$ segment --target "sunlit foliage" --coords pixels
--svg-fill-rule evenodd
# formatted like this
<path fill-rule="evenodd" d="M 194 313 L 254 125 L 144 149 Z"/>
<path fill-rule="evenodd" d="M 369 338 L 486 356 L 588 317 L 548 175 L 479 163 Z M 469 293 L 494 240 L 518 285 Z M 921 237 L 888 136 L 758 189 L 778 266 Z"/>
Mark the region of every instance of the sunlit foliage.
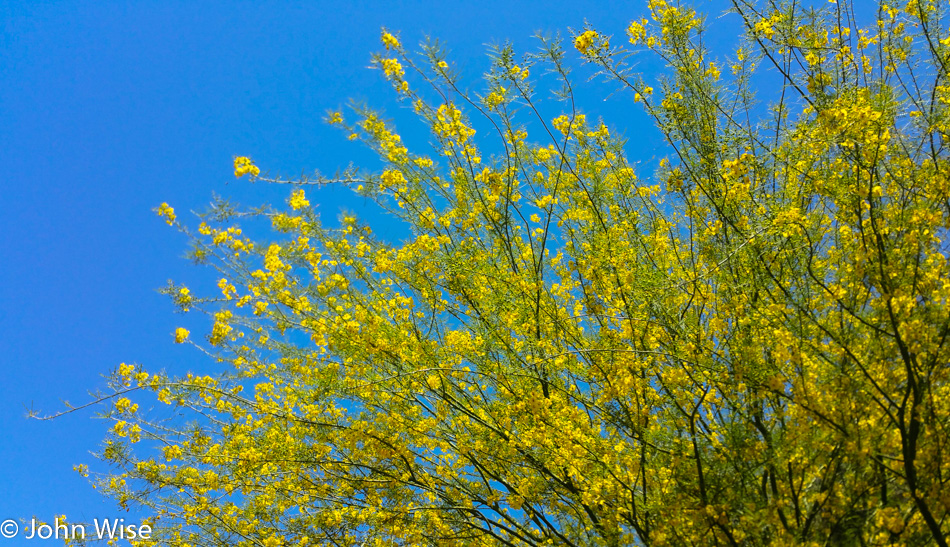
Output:
<path fill-rule="evenodd" d="M 383 168 L 295 182 L 267 178 L 246 156 L 235 159 L 235 175 L 292 184 L 287 207 L 237 210 L 223 204 L 191 226 L 164 203 L 158 213 L 193 238 L 195 258 L 222 271 L 217 293 L 201 295 L 177 284 L 166 290 L 180 308 L 209 315 L 207 333 L 176 331 L 175 342 L 192 344 L 220 360 L 221 375 L 172 377 L 146 367 L 123 365 L 112 378 L 114 430 L 101 456 L 115 469 L 98 483 L 124 505 L 144 505 L 164 545 L 947 545 L 950 505 L 950 311 L 948 118 L 950 45 L 946 4 L 925 0 L 896 3 L 733 3 L 727 16 L 705 16 L 685 4 L 653 0 L 624 30 L 583 28 L 564 41 L 540 40 L 540 52 L 521 57 L 501 46 L 481 88 L 471 94 L 436 44 L 415 55 L 387 30 L 374 63 L 431 133 L 434 150 L 412 150 L 381 114 L 365 108 L 329 114 L 328 121 L 378 152 Z M 654 119 L 659 142 L 621 138 L 624 119 L 597 121 L 574 98 L 591 67 L 613 98 Z M 339 219 L 320 218 L 315 207 L 323 184 L 346 185 L 379 203 L 409 237 L 388 237 L 348 212 Z M 741 24 L 736 50 L 710 51 L 704 32 L 717 25 Z M 240 226 L 269 221 L 272 239 L 249 238 Z M 640 74 L 637 64 L 648 58 L 663 74 Z M 158 419 L 165 404 L 187 421 Z M 150 392 L 162 403 L 145 413 Z"/>

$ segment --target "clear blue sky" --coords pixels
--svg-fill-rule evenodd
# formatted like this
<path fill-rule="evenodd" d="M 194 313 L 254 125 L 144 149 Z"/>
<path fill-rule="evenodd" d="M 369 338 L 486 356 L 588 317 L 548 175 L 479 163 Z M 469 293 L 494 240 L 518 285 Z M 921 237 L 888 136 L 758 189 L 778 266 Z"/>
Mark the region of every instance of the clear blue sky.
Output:
<path fill-rule="evenodd" d="M 380 26 L 400 32 L 403 44 L 418 44 L 426 34 L 445 40 L 458 66 L 473 79 L 488 69 L 485 45 L 511 39 L 521 51 L 537 46 L 531 37 L 537 30 L 551 31 L 582 27 L 585 19 L 620 40 L 628 20 L 642 14 L 642 6 L 629 3 L 554 2 L 519 5 L 481 0 L 454 8 L 442 2 L 253 2 L 127 1 L 51 2 L 6 0 L 0 3 L 0 436 L 0 519 L 52 518 L 63 513 L 74 520 L 122 515 L 71 469 L 75 463 L 95 463 L 88 452 L 97 448 L 109 425 L 85 410 L 48 423 L 25 419 L 28 405 L 49 413 L 62 409 L 62 399 L 78 404 L 88 400 L 87 391 L 103 386 L 102 376 L 121 362 L 140 362 L 152 369 L 211 372 L 215 365 L 189 347 L 172 344 L 174 328 L 187 322 L 157 290 L 170 279 L 190 284 L 209 275 L 182 259 L 186 239 L 158 219 L 151 209 L 167 200 L 187 222 L 189 210 L 202 210 L 214 192 L 247 204 L 282 202 L 290 189 L 234 180 L 231 156 L 248 154 L 264 169 L 287 175 L 317 169 L 330 173 L 352 161 L 374 167 L 372 154 L 320 121 L 326 109 L 344 107 L 350 98 L 363 99 L 398 119 L 407 119 L 378 71 L 367 70 L 371 52 L 378 51 Z M 612 124 L 636 136 L 643 122 L 629 96 L 615 95 L 605 104 L 603 86 L 584 110 L 610 109 Z M 355 198 L 338 193 L 316 196 L 324 216 L 335 216 L 341 204 L 359 205 Z M 578 70 L 582 81 L 590 72 Z"/>

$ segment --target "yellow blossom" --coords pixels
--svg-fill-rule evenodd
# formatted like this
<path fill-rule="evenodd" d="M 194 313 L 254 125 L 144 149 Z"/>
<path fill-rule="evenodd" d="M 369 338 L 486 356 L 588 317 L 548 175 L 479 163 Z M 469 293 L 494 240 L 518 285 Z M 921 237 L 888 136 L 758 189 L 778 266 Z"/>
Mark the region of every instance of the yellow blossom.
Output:
<path fill-rule="evenodd" d="M 596 40 L 599 36 L 597 32 L 592 30 L 588 30 L 576 37 L 574 41 L 574 45 L 577 50 L 584 55 L 588 55 L 590 49 L 594 44 Z M 603 46 L 606 47 L 606 41 Z"/>
<path fill-rule="evenodd" d="M 253 178 L 260 174 L 260 169 L 252 163 L 249 157 L 235 157 L 234 160 L 235 177 L 240 177 L 246 174 L 250 173 Z"/>
<path fill-rule="evenodd" d="M 401 64 L 397 59 L 382 59 L 380 62 L 387 77 L 392 79 L 401 80 L 405 73 L 404 69 Z"/>
<path fill-rule="evenodd" d="M 175 298 L 177 305 L 181 307 L 182 311 L 189 311 L 191 305 L 193 301 L 193 297 L 191 296 L 190 291 L 187 287 L 181 287 L 178 292 Z"/>
<path fill-rule="evenodd" d="M 636 45 L 646 37 L 646 29 L 644 25 L 647 21 L 644 19 L 640 21 L 632 21 L 627 30 L 629 37 L 630 44 Z"/>
<path fill-rule="evenodd" d="M 289 203 L 292 209 L 297 210 L 304 208 L 309 207 L 310 203 L 305 197 L 304 189 L 298 189 L 293 191 Z"/>
<path fill-rule="evenodd" d="M 167 203 L 163 202 L 159 207 L 157 211 L 158 216 L 165 218 L 167 224 L 171 225 L 176 221 L 176 216 L 173 208 L 168 205 Z"/>
<path fill-rule="evenodd" d="M 401 45 L 397 38 L 388 32 L 384 30 L 382 33 L 381 40 L 383 44 L 387 50 L 392 49 L 397 49 L 401 47 Z"/>

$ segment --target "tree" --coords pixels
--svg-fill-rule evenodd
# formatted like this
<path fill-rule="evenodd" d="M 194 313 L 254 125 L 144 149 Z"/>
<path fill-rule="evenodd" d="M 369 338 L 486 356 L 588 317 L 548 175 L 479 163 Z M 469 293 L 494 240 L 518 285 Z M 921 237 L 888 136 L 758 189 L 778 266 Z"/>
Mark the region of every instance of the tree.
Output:
<path fill-rule="evenodd" d="M 567 52 L 558 40 L 541 39 L 541 52 L 518 58 L 509 46 L 497 48 L 483 94 L 467 94 L 436 43 L 414 57 L 386 30 L 375 63 L 434 136 L 436 159 L 411 151 L 379 113 L 354 107 L 352 124 L 335 112 L 327 120 L 378 151 L 385 169 L 294 181 L 267 178 L 247 157 L 235 159 L 235 174 L 293 184 L 287 208 L 236 209 L 221 201 L 192 233 L 164 203 L 158 213 L 194 238 L 194 257 L 222 270 L 221 295 L 198 297 L 179 284 L 166 289 L 182 309 L 206 312 L 214 320 L 206 343 L 193 342 L 184 328 L 175 334 L 228 365 L 219 376 L 178 378 L 123 364 L 111 380 L 110 413 L 117 421 L 101 457 L 116 467 L 98 482 L 122 504 L 140 504 L 154 513 L 162 545 L 555 545 L 871 544 L 946 545 L 950 510 L 950 350 L 950 266 L 946 241 L 950 218 L 950 167 L 947 154 L 950 46 L 945 5 L 926 0 L 890 5 L 732 2 L 731 11 L 744 27 L 741 47 L 718 61 L 703 36 L 707 19 L 683 4 L 650 0 L 647 16 L 629 24 L 626 43 L 590 28 L 574 34 Z M 576 107 L 568 58 L 578 55 L 654 119 L 669 155 L 636 170 L 629 142 Z M 412 232 L 405 242 L 387 241 L 351 214 L 336 223 L 319 218 L 307 199 L 324 184 L 346 185 L 375 201 Z M 189 421 L 163 421 L 137 408 L 148 392 L 184 412 Z M 669 66 L 661 77 L 638 74 L 631 67 L 648 54 Z M 270 221 L 273 241 L 251 240 L 237 224 Z M 539 96 L 556 87 L 562 110 L 551 120 Z"/>

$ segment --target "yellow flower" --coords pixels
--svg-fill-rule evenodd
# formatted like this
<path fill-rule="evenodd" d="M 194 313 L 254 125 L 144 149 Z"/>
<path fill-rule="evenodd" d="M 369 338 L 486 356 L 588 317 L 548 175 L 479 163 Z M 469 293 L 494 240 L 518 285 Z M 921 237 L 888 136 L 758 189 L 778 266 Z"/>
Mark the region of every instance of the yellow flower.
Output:
<path fill-rule="evenodd" d="M 387 50 L 392 49 L 398 49 L 401 45 L 397 38 L 384 30 L 381 38 L 382 42 Z"/>
<path fill-rule="evenodd" d="M 169 445 L 163 448 L 163 454 L 166 460 L 170 461 L 181 458 L 183 453 L 180 446 L 176 445 Z"/>
<path fill-rule="evenodd" d="M 187 340 L 190 333 L 187 329 L 180 327 L 175 330 L 175 343 L 182 343 Z"/>
<path fill-rule="evenodd" d="M 177 295 L 175 299 L 177 304 L 181 307 L 182 311 L 188 311 L 193 300 L 190 294 L 190 290 L 186 287 L 179 288 L 179 290 Z"/>
<path fill-rule="evenodd" d="M 493 91 L 487 96 L 483 100 L 489 110 L 495 109 L 499 105 L 504 102 L 505 98 L 505 88 L 500 88 Z"/>
<path fill-rule="evenodd" d="M 405 73 L 404 69 L 397 59 L 382 59 L 380 62 L 385 74 L 387 77 L 399 80 L 403 77 Z"/>
<path fill-rule="evenodd" d="M 173 208 L 168 205 L 167 203 L 163 202 L 159 207 L 157 211 L 158 216 L 165 218 L 167 224 L 172 225 L 176 218 Z"/>
<path fill-rule="evenodd" d="M 235 177 L 239 178 L 244 175 L 250 173 L 254 177 L 258 176 L 261 170 L 256 166 L 253 163 L 248 157 L 235 157 L 234 159 Z"/>
<path fill-rule="evenodd" d="M 281 250 L 280 246 L 276 244 L 271 244 L 268 249 L 265 255 L 264 265 L 267 270 L 274 272 L 284 269 L 284 265 L 280 258 L 279 254 Z"/>
<path fill-rule="evenodd" d="M 550 195 L 547 195 L 535 201 L 537 206 L 542 209 L 546 208 L 550 205 L 555 202 L 554 197 Z"/>
<path fill-rule="evenodd" d="M 305 194 L 303 189 L 298 189 L 293 192 L 291 197 L 289 203 L 292 209 L 296 210 L 307 207 L 310 205 L 309 201 L 305 198 Z"/>
<path fill-rule="evenodd" d="M 131 375 L 135 367 L 131 365 L 125 363 L 121 363 L 118 372 L 121 377 L 127 378 Z"/>
<path fill-rule="evenodd" d="M 233 314 L 228 310 L 223 310 L 215 314 L 215 320 L 209 340 L 211 344 L 216 346 L 222 343 L 225 339 L 225 337 L 234 329 L 228 324 Z"/>
<path fill-rule="evenodd" d="M 592 30 L 588 30 L 575 38 L 574 43 L 575 48 L 581 53 L 588 56 L 588 51 L 593 45 L 598 36 L 597 32 Z"/>
<path fill-rule="evenodd" d="M 380 177 L 380 189 L 395 188 L 399 188 L 407 182 L 402 172 L 398 170 L 385 170 Z"/>
<path fill-rule="evenodd" d="M 122 413 L 126 413 L 133 414 L 138 410 L 138 405 L 133 403 L 127 398 L 123 398 L 118 399 L 115 403 L 115 408 L 117 412 Z"/>
<path fill-rule="evenodd" d="M 218 283 L 218 286 L 222 291 L 223 296 L 230 301 L 237 292 L 237 290 L 234 286 L 230 284 L 226 278 L 221 278 Z"/>
<path fill-rule="evenodd" d="M 646 37 L 646 29 L 644 25 L 647 21 L 644 19 L 640 21 L 632 21 L 627 30 L 629 37 L 630 44 L 636 45 Z"/>

